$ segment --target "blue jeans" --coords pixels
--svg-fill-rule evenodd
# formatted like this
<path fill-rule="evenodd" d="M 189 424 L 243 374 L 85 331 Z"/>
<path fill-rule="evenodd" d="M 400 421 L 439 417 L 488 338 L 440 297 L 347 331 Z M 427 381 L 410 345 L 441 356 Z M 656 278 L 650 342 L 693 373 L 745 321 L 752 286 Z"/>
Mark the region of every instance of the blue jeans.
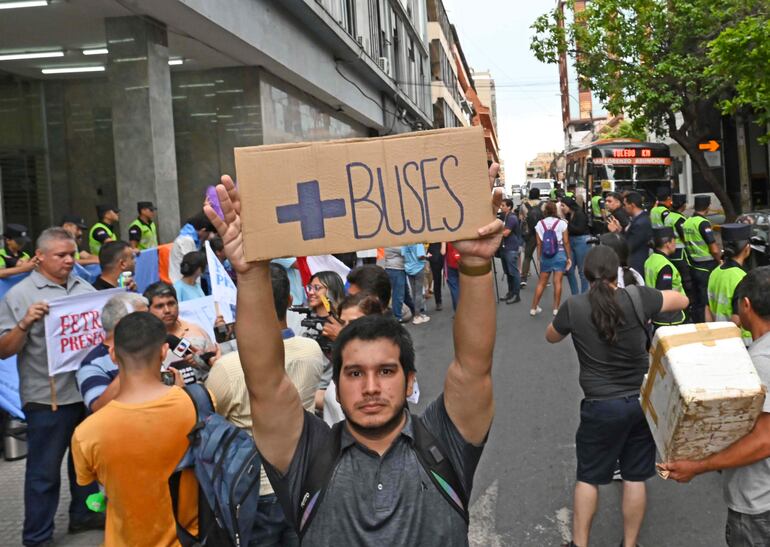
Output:
<path fill-rule="evenodd" d="M 55 413 L 50 406 L 31 404 L 24 407 L 27 423 L 27 432 L 28 454 L 26 460 L 26 467 L 24 491 L 24 501 L 25 515 L 23 529 L 23 543 L 28 546 L 52 539 L 54 528 L 54 518 L 58 507 L 61 477 L 60 475 L 62 460 L 70 445 L 71 438 L 75 428 L 85 417 L 85 406 L 81 403 L 60 405 Z M 98 491 L 98 486 L 96 482 L 84 487 L 77 484 L 71 452 L 67 455 L 67 463 L 71 500 L 69 510 L 70 523 L 81 521 L 92 515 L 85 505 L 86 497 Z"/>
<path fill-rule="evenodd" d="M 519 251 L 518 248 L 514 250 L 509 250 L 505 249 L 501 250 L 501 256 L 505 269 L 508 285 L 508 293 L 514 296 L 518 296 L 520 291 L 520 275 L 518 265 Z"/>
<path fill-rule="evenodd" d="M 588 235 L 570 237 L 571 255 L 572 266 L 567 273 L 567 277 L 572 295 L 589 291 L 589 285 L 584 273 L 584 263 L 585 257 L 588 251 Z M 580 287 L 580 291 L 578 291 L 578 285 L 577 281 L 578 273 L 575 271 L 579 269 Z"/>
<path fill-rule="evenodd" d="M 299 539 L 296 533 L 291 526 L 285 519 L 284 512 L 274 493 L 268 495 L 260 496 L 258 504 L 257 515 L 258 530 L 250 542 L 249 546 L 270 547 L 299 547 Z"/>
<path fill-rule="evenodd" d="M 402 310 L 404 302 L 406 290 L 406 274 L 404 270 L 393 269 L 387 268 L 386 271 L 390 280 L 391 286 L 391 306 L 392 312 L 395 318 L 400 321 L 402 318 Z"/>
<path fill-rule="evenodd" d="M 456 310 L 459 299 L 459 271 L 458 269 L 447 266 L 447 283 L 449 287 L 453 306 L 453 310 Z"/>

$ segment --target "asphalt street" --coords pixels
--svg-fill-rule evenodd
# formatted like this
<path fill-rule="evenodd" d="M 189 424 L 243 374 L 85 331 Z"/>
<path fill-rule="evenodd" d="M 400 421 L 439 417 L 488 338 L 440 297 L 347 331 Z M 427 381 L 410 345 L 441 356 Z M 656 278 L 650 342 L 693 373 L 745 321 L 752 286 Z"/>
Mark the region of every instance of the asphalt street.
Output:
<path fill-rule="evenodd" d="M 496 415 L 485 451 L 477 470 L 471 502 L 471 545 L 475 547 L 522 546 L 558 546 L 570 539 L 572 498 L 576 466 L 574 437 L 579 420 L 579 405 L 582 395 L 578 382 L 577 358 L 570 339 L 556 345 L 547 344 L 543 336 L 551 317 L 552 292 L 548 289 L 541 303 L 544 312 L 532 319 L 528 314 L 535 285 L 531 282 L 521 293 L 522 302 L 511 305 L 500 303 L 497 307 L 497 337 L 494 366 Z M 727 510 L 722 500 L 720 478 L 716 473 L 698 478 L 686 486 L 656 478 L 648 481 L 648 511 L 639 542 L 643 547 L 692 547 L 724 545 L 724 526 Z M 451 323 L 452 313 L 447 293 L 443 312 L 433 312 L 434 302 L 428 301 L 430 323 L 408 327 L 413 334 L 417 350 L 418 379 L 421 391 L 420 409 L 441 392 L 444 373 L 452 355 Z M 616 547 L 622 539 L 622 516 L 620 510 L 620 481 L 600 490 L 600 507 L 594 521 L 591 546 Z M 498 263 L 498 279 L 501 294 L 505 292 L 501 271 Z M 566 282 L 563 295 L 570 295 Z"/>
<path fill-rule="evenodd" d="M 572 494 L 576 464 L 574 442 L 581 394 L 577 379 L 577 359 L 570 340 L 552 346 L 544 341 L 544 331 L 550 319 L 551 289 L 543 298 L 544 313 L 532 319 L 528 314 L 534 287 L 531 283 L 522 293 L 522 302 L 514 305 L 499 304 L 494 371 L 496 416 L 485 450 L 476 474 L 471 506 L 472 517 L 470 539 L 472 547 L 533 546 L 558 546 L 570 539 Z M 649 509 L 639 542 L 645 547 L 707 547 L 723 545 L 726 509 L 722 501 L 719 475 L 712 474 L 697 479 L 688 486 L 656 479 L 649 481 Z M 418 411 L 441 392 L 444 374 L 452 356 L 451 320 L 452 314 L 448 291 L 445 291 L 444 311 L 434 312 L 434 300 L 428 300 L 429 324 L 407 326 L 415 339 L 421 399 Z M 0 547 L 20 545 L 23 506 L 23 462 L 0 462 Z M 593 523 L 592 547 L 617 546 L 622 536 L 622 522 L 619 502 L 620 482 L 601 488 L 600 509 Z M 102 540 L 97 532 L 72 536 L 66 535 L 66 486 L 57 517 L 56 545 L 96 546 Z M 565 296 L 570 293 L 565 283 Z M 502 277 L 498 275 L 502 292 Z"/>

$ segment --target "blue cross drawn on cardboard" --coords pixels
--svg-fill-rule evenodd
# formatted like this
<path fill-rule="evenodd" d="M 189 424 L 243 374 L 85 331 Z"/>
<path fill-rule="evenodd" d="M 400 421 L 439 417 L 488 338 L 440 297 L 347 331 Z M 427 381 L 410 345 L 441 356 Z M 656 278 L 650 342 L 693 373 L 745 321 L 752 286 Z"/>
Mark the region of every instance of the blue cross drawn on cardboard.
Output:
<path fill-rule="evenodd" d="M 301 232 L 303 240 L 323 239 L 325 235 L 324 221 L 328 218 L 344 217 L 346 213 L 346 205 L 344 199 L 335 199 L 321 200 L 319 182 L 315 180 L 297 183 L 298 204 L 276 206 L 276 213 L 277 219 L 280 224 L 295 222 L 300 222 Z"/>

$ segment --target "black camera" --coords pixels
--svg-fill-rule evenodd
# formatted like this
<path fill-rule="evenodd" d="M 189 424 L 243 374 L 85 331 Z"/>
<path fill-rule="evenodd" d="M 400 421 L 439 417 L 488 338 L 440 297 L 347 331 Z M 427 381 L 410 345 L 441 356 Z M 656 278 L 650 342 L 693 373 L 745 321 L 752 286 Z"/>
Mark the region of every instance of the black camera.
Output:
<path fill-rule="evenodd" d="M 305 336 L 316 341 L 319 345 L 324 354 L 329 355 L 332 350 L 332 341 L 323 334 L 323 325 L 328 322 L 328 318 L 317 316 L 311 308 L 302 306 L 292 306 L 289 310 L 306 316 L 301 321 L 301 326 L 306 329 Z"/>

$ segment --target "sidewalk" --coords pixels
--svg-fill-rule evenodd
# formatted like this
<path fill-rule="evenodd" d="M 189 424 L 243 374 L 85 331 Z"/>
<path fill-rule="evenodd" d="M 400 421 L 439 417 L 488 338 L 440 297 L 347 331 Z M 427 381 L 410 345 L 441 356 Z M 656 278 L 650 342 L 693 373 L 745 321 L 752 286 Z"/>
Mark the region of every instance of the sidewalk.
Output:
<path fill-rule="evenodd" d="M 22 545 L 21 541 L 23 521 L 24 501 L 23 488 L 24 482 L 25 460 L 9 462 L 0 459 L 0 505 L 0 547 L 16 547 Z M 56 546 L 96 547 L 100 545 L 103 537 L 103 532 L 89 532 L 73 535 L 67 534 L 67 527 L 68 523 L 67 510 L 70 498 L 69 493 L 65 460 L 62 470 L 62 482 L 61 497 L 55 521 L 54 541 Z"/>

